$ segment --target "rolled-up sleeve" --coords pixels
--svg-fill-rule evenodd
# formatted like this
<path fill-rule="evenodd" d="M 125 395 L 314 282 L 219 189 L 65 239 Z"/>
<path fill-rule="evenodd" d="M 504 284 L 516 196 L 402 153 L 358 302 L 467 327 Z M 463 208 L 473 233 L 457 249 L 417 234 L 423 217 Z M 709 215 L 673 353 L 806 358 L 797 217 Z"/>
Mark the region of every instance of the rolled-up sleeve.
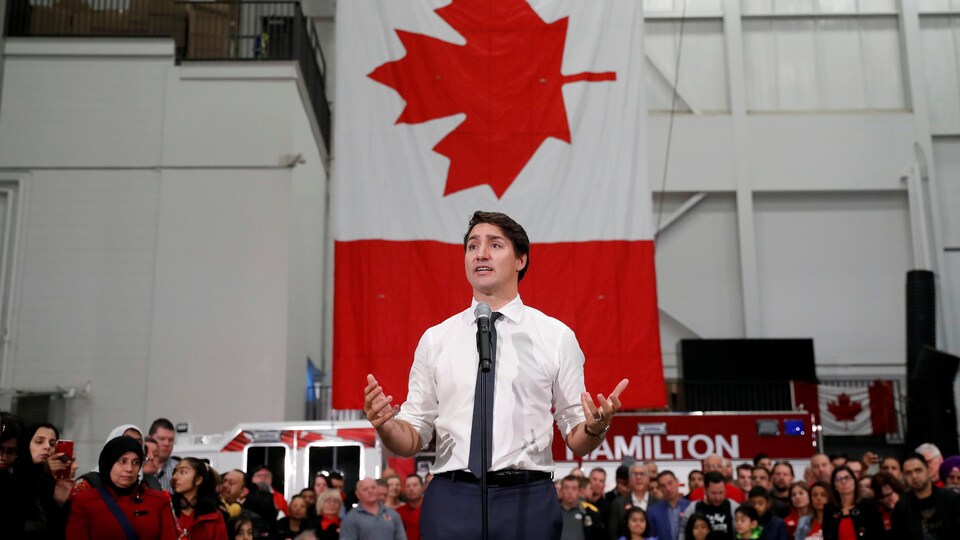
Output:
<path fill-rule="evenodd" d="M 565 439 L 569 433 L 575 426 L 585 421 L 580 399 L 581 395 L 585 390 L 583 369 L 585 358 L 583 353 L 572 330 L 565 329 L 558 345 L 557 355 L 559 366 L 557 377 L 554 383 L 553 396 L 554 420 Z"/>
<path fill-rule="evenodd" d="M 433 347 L 430 342 L 429 333 L 425 333 L 421 338 L 416 350 L 409 377 L 407 398 L 396 418 L 406 422 L 418 432 L 422 447 L 427 448 L 433 436 L 435 422 L 438 415 L 439 404 L 433 366 Z"/>

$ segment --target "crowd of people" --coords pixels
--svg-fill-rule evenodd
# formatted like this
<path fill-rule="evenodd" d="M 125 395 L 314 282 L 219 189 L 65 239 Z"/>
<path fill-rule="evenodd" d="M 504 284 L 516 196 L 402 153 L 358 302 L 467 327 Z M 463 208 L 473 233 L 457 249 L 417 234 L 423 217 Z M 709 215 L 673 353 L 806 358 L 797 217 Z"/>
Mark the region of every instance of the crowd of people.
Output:
<path fill-rule="evenodd" d="M 93 470 L 77 476 L 77 462 L 58 448 L 59 430 L 51 424 L 24 425 L 15 416 L 3 412 L 0 439 L 0 539 L 104 540 L 255 540 L 417 539 L 420 502 L 424 491 L 424 481 L 415 473 L 402 480 L 388 469 L 380 480 L 364 479 L 357 483 L 357 506 L 347 509 L 343 475 L 336 471 L 317 473 L 312 486 L 293 496 L 288 502 L 274 487 L 271 469 L 217 471 L 204 461 L 192 457 L 174 458 L 175 429 L 167 419 L 157 419 L 146 433 L 133 424 L 119 426 L 108 435 Z"/>
<path fill-rule="evenodd" d="M 605 492 L 606 470 L 596 467 L 586 474 L 578 468 L 555 483 L 563 514 L 563 540 L 636 540 L 641 539 L 676 540 L 732 539 L 813 540 L 896 539 L 943 540 L 960 538 L 960 455 L 944 459 L 936 445 L 924 444 L 902 459 L 869 453 L 854 461 L 842 455 L 815 454 L 798 479 L 790 461 L 774 461 L 764 454 L 734 468 L 730 460 L 714 454 L 703 460 L 703 469 L 688 473 L 684 487 L 674 471 L 659 471 L 656 462 L 637 462 L 617 468 L 614 489 Z"/>
<path fill-rule="evenodd" d="M 145 434 L 135 425 L 120 425 L 107 436 L 94 469 L 77 477 L 76 462 L 58 451 L 59 430 L 51 424 L 24 426 L 14 416 L 3 413 L 0 440 L 0 537 L 15 539 L 185 539 L 418 540 L 421 502 L 430 479 L 411 474 L 403 478 L 387 468 L 379 479 L 367 478 L 356 481 L 356 505 L 348 509 L 342 473 L 319 472 L 310 486 L 288 500 L 274 488 L 271 469 L 217 471 L 201 459 L 173 457 L 175 427 L 166 419 L 157 419 Z M 755 538 L 783 540 L 846 539 L 960 539 L 960 456 L 943 457 L 935 445 L 924 444 L 902 459 L 867 454 L 855 461 L 842 456 L 814 455 L 798 478 L 790 461 L 775 462 L 763 454 L 735 467 L 730 460 L 713 454 L 703 461 L 703 468 L 680 478 L 670 470 L 659 470 L 655 462 L 635 462 L 616 469 L 613 489 L 607 492 L 607 470 L 595 467 L 586 474 L 577 468 L 555 482 L 563 517 L 563 540 L 714 539 Z"/>

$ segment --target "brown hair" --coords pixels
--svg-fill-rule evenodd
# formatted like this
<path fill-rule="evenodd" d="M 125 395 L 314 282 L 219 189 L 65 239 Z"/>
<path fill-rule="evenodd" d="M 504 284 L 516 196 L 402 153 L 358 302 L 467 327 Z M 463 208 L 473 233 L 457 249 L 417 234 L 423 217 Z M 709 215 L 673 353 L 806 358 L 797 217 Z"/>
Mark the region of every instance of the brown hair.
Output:
<path fill-rule="evenodd" d="M 871 482 L 871 487 L 874 491 L 875 497 L 878 501 L 882 496 L 882 486 L 889 486 L 892 490 L 894 492 L 900 495 L 904 494 L 904 488 L 900 481 L 890 473 L 880 472 L 872 477 Z"/>
<path fill-rule="evenodd" d="M 522 280 L 530 265 L 529 253 L 530 249 L 530 243 L 526 232 L 521 225 L 505 214 L 497 212 L 476 211 L 471 218 L 468 225 L 468 229 L 463 239 L 464 250 L 466 251 L 468 240 L 473 229 L 478 224 L 485 223 L 497 226 L 510 241 L 517 257 L 527 256 L 526 264 L 518 273 L 518 281 Z"/>

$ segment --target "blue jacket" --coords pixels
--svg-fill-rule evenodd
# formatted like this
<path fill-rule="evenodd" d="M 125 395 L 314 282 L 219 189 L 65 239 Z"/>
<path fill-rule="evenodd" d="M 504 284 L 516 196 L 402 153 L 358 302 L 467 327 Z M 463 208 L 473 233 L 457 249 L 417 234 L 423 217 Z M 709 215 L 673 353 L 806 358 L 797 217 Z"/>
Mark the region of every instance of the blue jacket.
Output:
<path fill-rule="evenodd" d="M 789 537 L 786 526 L 783 520 L 767 512 L 767 515 L 761 517 L 761 523 L 763 530 L 760 538 L 764 540 L 789 540 Z M 764 517 L 770 518 L 764 522 Z"/>
<path fill-rule="evenodd" d="M 673 526 L 675 535 L 671 537 L 669 535 L 670 530 L 669 523 L 669 503 L 665 501 L 661 501 L 651 506 L 647 509 L 648 534 L 663 540 L 676 540 L 683 535 L 686 519 L 685 512 L 691 503 L 688 499 L 681 497 L 678 503 L 680 514 L 679 522 Z"/>

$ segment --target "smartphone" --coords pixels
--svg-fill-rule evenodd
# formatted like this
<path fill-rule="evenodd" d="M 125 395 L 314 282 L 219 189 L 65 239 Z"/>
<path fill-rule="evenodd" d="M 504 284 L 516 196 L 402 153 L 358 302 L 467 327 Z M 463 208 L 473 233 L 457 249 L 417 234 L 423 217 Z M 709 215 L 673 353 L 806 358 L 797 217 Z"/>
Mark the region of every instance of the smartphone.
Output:
<path fill-rule="evenodd" d="M 60 459 L 66 463 L 71 463 L 74 458 L 74 442 L 71 440 L 65 440 L 61 439 L 57 441 L 54 453 L 57 454 L 64 454 Z M 70 474 L 70 469 L 68 466 L 67 468 L 57 472 L 57 478 L 68 478 Z"/>

